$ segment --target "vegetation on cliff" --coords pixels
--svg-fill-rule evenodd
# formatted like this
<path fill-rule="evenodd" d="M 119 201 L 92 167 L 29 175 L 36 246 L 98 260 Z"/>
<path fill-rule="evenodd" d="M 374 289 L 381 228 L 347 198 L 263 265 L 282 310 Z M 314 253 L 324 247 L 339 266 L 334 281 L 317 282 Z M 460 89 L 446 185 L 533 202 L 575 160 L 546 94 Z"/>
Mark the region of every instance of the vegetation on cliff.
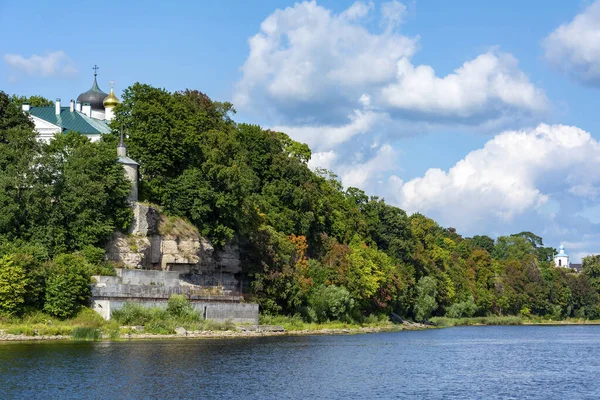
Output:
<path fill-rule="evenodd" d="M 61 317 L 49 302 L 54 294 L 65 292 L 48 287 L 61 282 L 51 271 L 58 270 L 66 254 L 86 259 L 88 271 L 106 267 L 93 251 L 101 247 L 114 229 L 124 229 L 132 218 L 126 203 L 128 187 L 114 153 L 120 131 L 125 133 L 129 156 L 140 163 L 140 200 L 158 204 L 167 214 L 187 219 L 218 247 L 235 240 L 241 247 L 244 288 L 265 314 L 295 316 L 306 321 L 362 321 L 370 315 L 396 315 L 419 320 L 434 316 L 463 317 L 505 315 L 542 316 L 555 319 L 572 317 L 599 319 L 600 258 L 585 258 L 583 275 L 553 266 L 551 259 L 554 249 L 544 246 L 541 238 L 527 231 L 495 239 L 485 236 L 464 237 L 419 213 L 409 216 L 402 210 L 356 188 L 343 188 L 331 171 L 309 170 L 310 149 L 282 133 L 232 121 L 232 104 L 215 102 L 199 91 L 172 92 L 137 83 L 124 91 L 122 104 L 117 107 L 112 133 L 96 144 L 74 134 L 62 135 L 47 145 L 36 142 L 30 121 L 0 92 L 0 258 L 0 312 L 19 314 L 29 307 L 38 307 Z M 4 293 L 24 293 L 18 301 Z M 15 290 L 3 290 L 1 285 L 13 285 Z M 81 304 L 81 297 L 74 296 L 75 305 Z M 18 262 L 28 256 L 31 263 Z M 78 307 L 66 310 L 72 315 Z"/>

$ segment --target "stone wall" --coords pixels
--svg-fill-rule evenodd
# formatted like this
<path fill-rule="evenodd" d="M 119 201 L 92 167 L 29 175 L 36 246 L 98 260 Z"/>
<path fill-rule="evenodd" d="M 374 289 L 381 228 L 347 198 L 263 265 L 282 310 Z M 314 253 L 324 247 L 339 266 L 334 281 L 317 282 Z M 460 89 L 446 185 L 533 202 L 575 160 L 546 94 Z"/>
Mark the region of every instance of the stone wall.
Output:
<path fill-rule="evenodd" d="M 147 307 L 167 307 L 168 299 L 173 295 L 185 295 L 193 307 L 200 312 L 204 319 L 209 319 L 222 322 L 229 321 L 236 323 L 243 323 L 258 324 L 258 305 L 253 303 L 242 303 L 243 298 L 221 287 L 217 288 L 210 288 L 192 284 L 182 278 L 181 274 L 176 271 L 168 271 L 117 269 L 117 276 L 94 276 L 92 288 L 92 308 L 98 312 L 106 319 L 110 319 L 112 312 L 121 308 L 127 302 L 135 302 Z"/>
<path fill-rule="evenodd" d="M 258 325 L 258 304 L 252 303 L 230 303 L 199 301 L 192 301 L 190 304 L 206 319 L 222 322 L 230 321 L 234 323 Z M 92 308 L 105 318 L 106 320 L 110 319 L 112 312 L 121 308 L 129 301 L 133 301 L 140 304 L 145 307 L 154 307 L 167 308 L 167 300 L 137 299 L 133 300 L 111 299 L 92 299 Z"/>

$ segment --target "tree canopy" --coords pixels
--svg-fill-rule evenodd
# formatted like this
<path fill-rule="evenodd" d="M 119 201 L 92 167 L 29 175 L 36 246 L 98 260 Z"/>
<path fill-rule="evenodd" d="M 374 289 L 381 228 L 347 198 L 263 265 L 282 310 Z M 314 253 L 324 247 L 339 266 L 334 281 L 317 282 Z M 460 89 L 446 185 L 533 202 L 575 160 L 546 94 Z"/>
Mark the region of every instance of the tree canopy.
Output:
<path fill-rule="evenodd" d="M 80 287 L 98 262 L 98 251 L 114 230 L 125 230 L 132 217 L 126 201 L 129 187 L 114 151 L 120 133 L 124 133 L 130 157 L 140 162 L 140 200 L 159 205 L 166 214 L 186 218 L 217 246 L 237 242 L 241 252 L 244 287 L 265 313 L 299 314 L 308 320 L 359 319 L 367 315 L 394 312 L 408 318 L 424 319 L 433 316 L 531 314 L 555 318 L 599 316 L 597 260 L 584 260 L 584 274 L 576 274 L 564 268 L 555 268 L 551 260 L 555 249 L 543 246 L 542 238 L 528 231 L 494 239 L 480 234 L 467 239 L 451 228 L 444 228 L 423 214 L 410 214 L 354 187 L 344 189 L 335 175 L 325 170 L 312 171 L 308 166 L 312 151 L 283 133 L 233 121 L 233 104 L 217 102 L 195 89 L 173 92 L 138 83 L 126 89 L 111 126 L 113 132 L 94 144 L 75 133 L 61 134 L 48 144 L 36 141 L 31 122 L 5 94 L 0 93 L 0 253 L 0 283 L 14 287 L 14 297 L 0 297 L 8 312 L 18 312 L 23 304 L 42 304 L 57 315 L 67 316 L 82 304 L 83 289 L 70 293 L 64 287 Z M 67 282 L 61 277 L 86 254 L 91 255 L 86 268 L 69 272 Z M 28 280 L 21 287 L 31 287 L 32 296 L 22 295 L 18 277 L 25 271 Z M 14 261 L 26 256 L 36 261 L 22 265 Z"/>

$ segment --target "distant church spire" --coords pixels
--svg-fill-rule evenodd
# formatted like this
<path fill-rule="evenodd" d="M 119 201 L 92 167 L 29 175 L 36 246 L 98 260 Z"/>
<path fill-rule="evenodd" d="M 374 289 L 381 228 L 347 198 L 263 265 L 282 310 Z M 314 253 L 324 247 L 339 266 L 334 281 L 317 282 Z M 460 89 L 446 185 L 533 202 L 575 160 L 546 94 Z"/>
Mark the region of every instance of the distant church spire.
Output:
<path fill-rule="evenodd" d="M 117 148 L 117 155 L 121 157 L 126 157 L 127 155 L 126 145 L 125 145 L 124 141 L 123 130 L 121 130 L 120 135 L 120 139 L 119 144 Z"/>

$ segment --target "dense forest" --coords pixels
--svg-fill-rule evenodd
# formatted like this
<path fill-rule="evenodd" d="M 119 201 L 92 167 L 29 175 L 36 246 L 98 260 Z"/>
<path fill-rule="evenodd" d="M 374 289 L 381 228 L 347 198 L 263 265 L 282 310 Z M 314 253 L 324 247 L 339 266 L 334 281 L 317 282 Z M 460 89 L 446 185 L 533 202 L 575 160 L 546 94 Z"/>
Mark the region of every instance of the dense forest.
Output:
<path fill-rule="evenodd" d="M 27 99 L 0 93 L 0 313 L 19 315 L 37 308 L 62 318 L 71 316 L 88 301 L 90 275 L 112 272 L 104 257 L 103 245 L 115 230 L 125 231 L 132 218 L 127 202 L 129 187 L 114 153 L 119 135 L 123 131 L 130 156 L 140 163 L 140 200 L 160 206 L 165 213 L 187 219 L 217 247 L 235 241 L 241 250 L 245 292 L 267 314 L 300 315 L 305 321 L 359 321 L 368 315 L 388 315 L 392 312 L 419 321 L 435 316 L 535 315 L 555 319 L 573 317 L 599 319 L 600 257 L 585 257 L 583 274 L 552 265 L 554 249 L 544 246 L 541 238 L 528 231 L 493 239 L 487 236 L 462 237 L 455 229 L 442 227 L 422 214 L 410 214 L 356 188 L 344 188 L 332 171 L 311 171 L 307 165 L 312 153 L 307 145 L 293 141 L 284 133 L 233 121 L 233 104 L 216 102 L 195 89 L 173 93 L 138 82 L 125 90 L 112 125 L 113 133 L 94 143 L 75 133 L 57 136 L 50 144 L 37 142 L 32 124 L 18 105 Z"/>

